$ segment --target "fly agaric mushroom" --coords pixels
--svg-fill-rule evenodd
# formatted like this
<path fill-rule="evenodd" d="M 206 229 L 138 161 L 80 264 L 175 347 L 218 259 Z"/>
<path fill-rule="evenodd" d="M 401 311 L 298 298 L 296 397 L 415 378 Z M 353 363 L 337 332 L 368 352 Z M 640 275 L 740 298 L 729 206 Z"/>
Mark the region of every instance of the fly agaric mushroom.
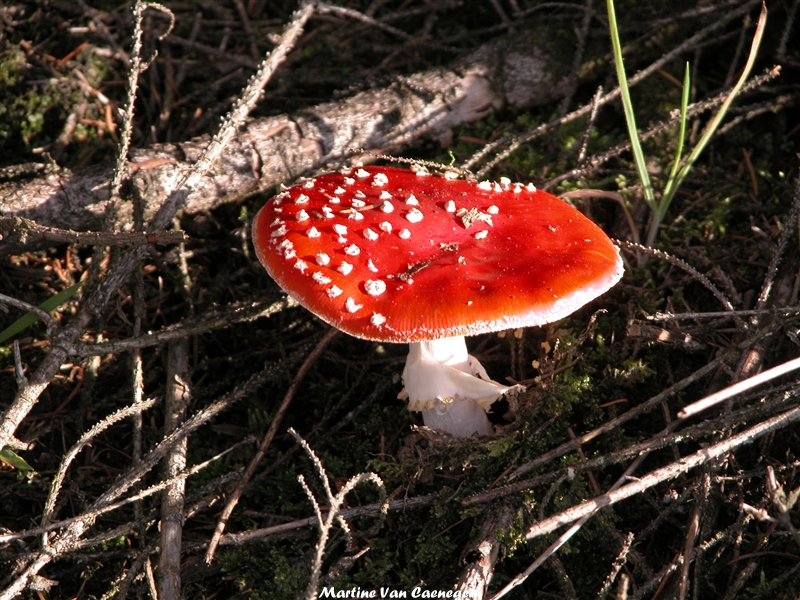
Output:
<path fill-rule="evenodd" d="M 493 432 L 485 413 L 496 399 L 507 392 L 519 390 L 492 381 L 475 357 L 469 357 L 463 336 L 550 323 L 566 317 L 613 286 L 622 277 L 623 265 L 614 244 L 594 223 L 565 202 L 532 186 L 501 179 L 499 183 L 458 180 L 452 174 L 434 175 L 420 167 L 409 169 L 367 166 L 325 174 L 282 190 L 258 212 L 253 223 L 253 242 L 260 261 L 277 283 L 301 304 L 328 323 L 354 336 L 375 341 L 411 343 L 403 377 L 409 410 L 422 411 L 425 425 L 463 437 Z"/>

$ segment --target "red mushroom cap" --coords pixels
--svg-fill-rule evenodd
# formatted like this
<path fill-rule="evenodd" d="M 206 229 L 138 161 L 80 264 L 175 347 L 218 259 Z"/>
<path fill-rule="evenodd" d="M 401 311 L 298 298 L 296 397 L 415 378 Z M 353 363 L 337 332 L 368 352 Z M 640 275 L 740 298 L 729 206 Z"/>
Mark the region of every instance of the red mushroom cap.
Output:
<path fill-rule="evenodd" d="M 257 255 L 269 274 L 297 301 L 330 324 L 356 337 L 389 342 L 408 342 L 475 334 L 549 323 L 565 317 L 613 286 L 624 271 L 616 248 L 599 227 L 567 203 L 530 185 L 465 181 L 417 170 L 369 166 L 324 175 L 298 184 L 279 193 L 258 212 L 253 224 L 253 239 Z"/>

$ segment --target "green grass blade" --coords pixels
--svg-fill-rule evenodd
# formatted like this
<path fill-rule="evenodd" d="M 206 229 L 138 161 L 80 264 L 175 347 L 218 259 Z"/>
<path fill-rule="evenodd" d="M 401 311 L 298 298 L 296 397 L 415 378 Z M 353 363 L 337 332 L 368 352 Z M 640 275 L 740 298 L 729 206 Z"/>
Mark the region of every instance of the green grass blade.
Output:
<path fill-rule="evenodd" d="M 676 153 L 669 177 L 660 201 L 651 221 L 645 245 L 650 247 L 655 239 L 658 229 L 679 186 L 678 175 L 685 139 L 687 120 L 687 112 L 690 90 L 690 69 L 688 61 L 685 70 L 681 102 L 681 109 L 679 129 Z"/>
<path fill-rule="evenodd" d="M 0 461 L 18 470 L 22 474 L 33 474 L 34 470 L 25 460 L 15 453 L 10 448 L 6 447 L 0 450 Z"/>
<path fill-rule="evenodd" d="M 683 145 L 686 138 L 686 114 L 689 104 L 689 97 L 691 81 L 690 77 L 689 64 L 687 61 L 683 77 L 683 90 L 681 94 L 681 113 L 680 124 L 678 128 L 678 145 L 675 151 L 675 156 L 664 191 L 658 204 L 658 208 L 651 219 L 644 246 L 652 246 L 658 234 L 658 229 L 666 214 L 673 197 L 677 191 L 680 183 L 677 179 L 683 153 Z"/>
<path fill-rule="evenodd" d="M 712 120 L 706 128 L 696 146 L 692 151 L 683 167 L 675 178 L 675 189 L 679 187 L 693 165 L 723 120 L 730 106 L 749 76 L 756 59 L 758 49 L 762 40 L 767 18 L 767 7 L 763 4 L 746 65 L 739 79 Z"/>
<path fill-rule="evenodd" d="M 607 6 L 614 59 L 620 88 L 621 98 L 624 110 L 634 160 L 638 175 L 643 187 L 644 198 L 653 211 L 658 211 L 651 182 L 640 142 L 625 72 L 622 53 L 613 0 L 607 0 Z"/>
<path fill-rule="evenodd" d="M 76 293 L 82 284 L 82 281 L 58 293 L 41 304 L 39 308 L 46 312 L 51 312 L 66 301 Z M 34 323 L 40 318 L 31 313 L 28 313 L 16 321 L 10 326 L 0 333 L 0 343 L 2 343 Z"/>
<path fill-rule="evenodd" d="M 690 90 L 690 67 L 688 61 L 685 68 L 680 113 L 680 120 L 678 138 L 676 153 L 669 177 L 661 200 L 659 206 L 659 213 L 663 216 L 677 188 L 675 185 L 675 179 L 678 174 L 685 138 L 687 119 L 687 112 Z"/>

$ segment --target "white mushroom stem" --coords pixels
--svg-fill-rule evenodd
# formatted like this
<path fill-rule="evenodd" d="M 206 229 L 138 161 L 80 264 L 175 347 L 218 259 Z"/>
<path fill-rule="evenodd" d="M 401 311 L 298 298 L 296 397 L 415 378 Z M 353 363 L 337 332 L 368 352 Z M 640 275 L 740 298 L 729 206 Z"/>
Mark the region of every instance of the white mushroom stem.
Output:
<path fill-rule="evenodd" d="M 408 399 L 408 410 L 421 411 L 425 425 L 433 429 L 442 430 L 461 437 L 468 437 L 474 434 L 487 435 L 492 434 L 492 427 L 486 415 L 492 403 L 507 392 L 518 392 L 522 386 L 509 387 L 491 380 L 479 361 L 468 354 L 464 337 L 457 337 L 411 343 L 403 374 L 404 388 L 399 397 Z"/>

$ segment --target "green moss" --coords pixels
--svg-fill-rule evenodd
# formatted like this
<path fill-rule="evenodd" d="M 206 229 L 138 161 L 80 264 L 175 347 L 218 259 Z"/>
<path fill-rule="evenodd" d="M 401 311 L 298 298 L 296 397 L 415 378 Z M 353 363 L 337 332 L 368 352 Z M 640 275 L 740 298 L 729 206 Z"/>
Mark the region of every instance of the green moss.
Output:
<path fill-rule="evenodd" d="M 218 559 L 223 572 L 235 582 L 241 592 L 256 600 L 295 600 L 308 584 L 308 570 L 307 563 L 283 547 L 276 546 L 260 551 L 255 551 L 251 548 L 239 548 L 225 549 L 219 553 Z"/>
<path fill-rule="evenodd" d="M 26 155 L 36 159 L 32 154 L 33 150 L 53 142 L 59 134 L 65 120 L 82 95 L 77 83 L 66 77 L 58 77 L 49 72 L 34 68 L 29 64 L 19 46 L 4 40 L 0 42 L 0 153 L 6 161 L 17 163 Z"/>

